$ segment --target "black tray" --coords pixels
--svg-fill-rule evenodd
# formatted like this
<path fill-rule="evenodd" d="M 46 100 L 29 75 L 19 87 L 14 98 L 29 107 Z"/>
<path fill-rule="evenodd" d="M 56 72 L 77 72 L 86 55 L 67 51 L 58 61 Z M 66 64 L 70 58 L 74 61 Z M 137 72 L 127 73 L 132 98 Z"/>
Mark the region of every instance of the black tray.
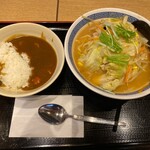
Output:
<path fill-rule="evenodd" d="M 66 94 L 79 95 L 84 96 L 84 114 L 93 116 L 98 117 L 102 117 L 107 119 L 111 119 L 116 121 L 124 121 L 128 123 L 128 127 L 124 128 L 118 127 L 116 122 L 115 126 L 104 125 L 98 124 L 84 123 L 84 138 L 8 138 L 12 115 L 14 103 L 14 99 L 0 96 L 0 149 L 15 149 L 28 148 L 32 149 L 37 148 L 43 149 L 54 148 L 68 149 L 71 148 L 84 149 L 89 149 L 97 147 L 113 148 L 118 149 L 150 149 L 150 95 L 140 99 L 127 101 L 116 100 L 104 97 L 93 92 L 88 89 L 79 82 L 74 76 L 71 72 L 66 61 L 62 72 L 56 81 L 52 85 L 42 92 L 38 93 L 40 95 L 50 94 L 55 95 Z M 65 38 L 66 33 L 71 24 L 72 23 L 40 23 L 43 25 L 51 29 L 59 36 L 63 43 Z M 0 26 L 1 27 L 8 25 L 10 23 L 1 23 Z"/>

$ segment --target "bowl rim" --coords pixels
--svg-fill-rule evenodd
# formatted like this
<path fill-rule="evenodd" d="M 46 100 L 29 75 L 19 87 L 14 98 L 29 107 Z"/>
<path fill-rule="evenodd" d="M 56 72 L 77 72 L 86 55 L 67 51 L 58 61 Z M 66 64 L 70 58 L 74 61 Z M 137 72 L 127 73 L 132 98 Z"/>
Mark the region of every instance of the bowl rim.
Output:
<path fill-rule="evenodd" d="M 65 62 L 65 57 L 63 44 L 59 37 L 58 37 L 56 33 L 54 33 L 51 29 L 37 23 L 27 22 L 18 22 L 20 23 L 15 23 L 7 25 L 1 28 L 0 31 L 1 33 L 1 31 L 9 29 L 11 27 L 15 27 L 16 25 L 16 27 L 21 25 L 22 26 L 27 26 L 38 27 L 44 30 L 48 34 L 52 35 L 59 44 L 60 48 L 59 51 L 62 51 L 59 53 L 62 53 L 61 57 L 62 59 L 60 60 L 56 60 L 59 61 L 59 69 L 55 68 L 54 74 L 52 75 L 51 80 L 49 79 L 48 81 L 39 87 L 35 89 L 22 92 L 18 94 L 19 93 L 15 92 L 13 94 L 9 93 L 11 94 L 3 93 L 0 89 L 0 95 L 13 98 L 18 97 L 25 97 L 33 95 L 38 93 L 42 91 L 54 83 L 55 81 L 61 73 L 62 70 Z M 56 55 L 57 59 L 58 59 L 57 52 L 53 46 L 52 44 L 53 49 L 54 48 Z M 57 63 L 56 68 L 58 64 L 58 63 L 57 61 Z M 53 76 L 54 75 L 55 73 L 55 76 Z M 57 73 L 56 71 L 57 69 Z M 49 81 L 50 80 L 50 83 Z"/>
<path fill-rule="evenodd" d="M 143 91 L 139 93 L 134 93 L 136 92 L 131 93 L 121 94 L 116 94 L 111 92 L 105 91 L 107 90 L 102 90 L 98 88 L 97 88 L 84 79 L 81 75 L 79 75 L 77 70 L 73 65 L 69 56 L 68 43 L 69 39 L 70 41 L 70 36 L 73 30 L 80 21 L 84 19 L 83 16 L 88 16 L 93 14 L 96 13 L 113 12 L 126 14 L 131 15 L 129 16 L 139 19 L 137 20 L 142 20 L 149 24 L 150 26 L 150 21 L 144 17 L 139 14 L 129 10 L 118 8 L 113 8 L 109 7 L 107 8 L 101 8 L 92 10 L 85 13 L 81 16 L 76 19 L 70 27 L 66 35 L 64 43 L 65 57 L 65 58 L 70 69 L 76 78 L 86 87 L 92 91 L 103 96 L 114 99 L 121 100 L 126 100 L 137 99 L 145 96 L 149 94 L 150 94 L 150 88 Z"/>

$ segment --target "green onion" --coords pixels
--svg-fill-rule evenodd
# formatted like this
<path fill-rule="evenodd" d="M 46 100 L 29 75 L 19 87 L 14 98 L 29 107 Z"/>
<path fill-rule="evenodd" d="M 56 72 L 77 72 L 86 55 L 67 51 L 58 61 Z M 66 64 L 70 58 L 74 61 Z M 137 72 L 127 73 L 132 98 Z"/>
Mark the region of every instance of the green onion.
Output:
<path fill-rule="evenodd" d="M 128 54 L 115 54 L 117 55 L 108 56 L 107 58 L 108 62 L 117 64 L 123 66 L 127 65 L 130 57 Z"/>
<path fill-rule="evenodd" d="M 114 52 L 119 53 L 123 50 L 122 49 L 120 45 L 114 38 L 111 34 L 108 33 L 103 31 L 103 33 L 102 31 L 99 37 L 100 41 L 100 42 L 107 46 L 110 50 Z"/>
<path fill-rule="evenodd" d="M 129 39 L 131 39 L 135 37 L 136 35 L 136 33 L 130 30 L 126 29 L 125 30 L 125 26 L 124 28 L 120 23 L 120 25 L 116 25 L 115 27 L 115 31 L 118 36 L 123 38 L 127 41 L 129 41 Z"/>

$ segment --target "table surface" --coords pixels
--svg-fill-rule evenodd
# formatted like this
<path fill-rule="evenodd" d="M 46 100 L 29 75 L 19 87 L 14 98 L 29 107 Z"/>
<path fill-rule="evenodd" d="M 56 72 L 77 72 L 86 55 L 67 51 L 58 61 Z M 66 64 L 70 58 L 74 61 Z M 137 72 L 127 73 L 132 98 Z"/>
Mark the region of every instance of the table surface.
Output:
<path fill-rule="evenodd" d="M 88 11 L 95 9 L 106 7 L 114 7 L 126 9 L 133 11 L 142 15 L 148 19 L 150 19 L 150 10 L 149 12 L 150 4 L 150 0 L 0 0 L 0 22 L 13 21 L 17 22 L 24 21 L 29 21 L 56 22 L 54 21 L 60 22 L 73 21 L 79 17 L 79 16 Z"/>
<path fill-rule="evenodd" d="M 99 124 L 84 123 L 84 138 L 8 138 L 12 115 L 14 103 L 14 99 L 0 96 L 0 149 L 6 149 L 37 148 L 44 149 L 49 147 L 53 148 L 70 149 L 68 148 L 86 149 L 90 149 L 94 147 L 102 147 L 120 149 L 142 149 L 150 149 L 150 95 L 144 97 L 136 100 L 125 101 L 117 100 L 104 97 L 93 92 L 88 89 L 79 82 L 74 76 L 71 72 L 68 66 L 65 61 L 65 64 L 62 72 L 56 81 L 49 87 L 43 91 L 37 94 L 42 95 L 48 94 L 57 95 L 65 94 L 79 95 L 84 96 L 84 114 L 91 116 L 99 117 L 116 121 L 124 121 L 128 124 L 127 127 L 120 127 L 116 125 L 112 126 Z M 67 31 L 71 24 L 69 23 L 43 23 L 42 25 L 52 29 L 60 38 L 63 43 Z M 1 22 L 0 27 L 7 25 Z"/>

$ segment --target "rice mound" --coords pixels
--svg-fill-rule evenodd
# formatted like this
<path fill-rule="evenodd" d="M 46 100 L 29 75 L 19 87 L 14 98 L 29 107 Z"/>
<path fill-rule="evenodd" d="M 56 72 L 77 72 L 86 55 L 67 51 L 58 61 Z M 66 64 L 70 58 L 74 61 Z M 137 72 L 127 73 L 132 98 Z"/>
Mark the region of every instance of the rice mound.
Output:
<path fill-rule="evenodd" d="M 30 59 L 29 59 L 27 54 L 24 53 L 20 54 L 16 51 L 16 49 L 11 42 L 4 42 L 0 44 L 0 80 L 2 84 L 3 85 L 7 88 L 14 90 L 20 90 L 23 88 L 28 86 L 29 85 L 28 81 L 32 73 L 32 67 L 30 67 L 29 62 L 30 64 Z"/>

